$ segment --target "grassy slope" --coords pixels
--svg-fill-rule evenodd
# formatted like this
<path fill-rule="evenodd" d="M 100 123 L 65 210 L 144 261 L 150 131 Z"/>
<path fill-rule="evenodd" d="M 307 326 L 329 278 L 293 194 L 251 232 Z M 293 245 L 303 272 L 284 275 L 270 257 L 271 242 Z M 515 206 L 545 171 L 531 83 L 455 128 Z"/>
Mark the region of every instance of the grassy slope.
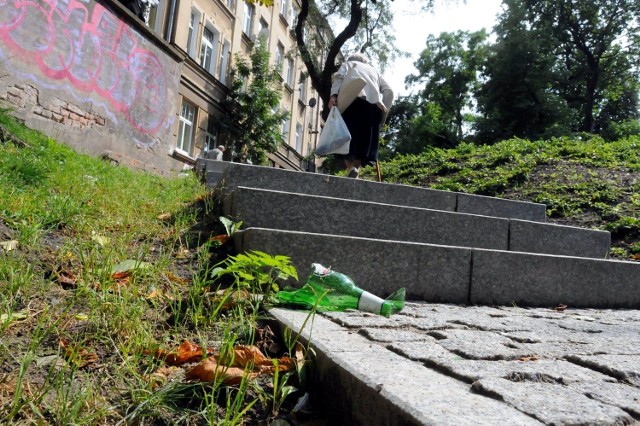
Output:
<path fill-rule="evenodd" d="M 596 137 L 583 140 L 564 138 L 547 141 L 507 140 L 492 146 L 462 145 L 455 149 L 445 150 L 436 149 L 417 156 L 400 156 L 381 164 L 383 181 L 542 203 L 546 205 L 549 221 L 567 225 L 612 231 L 611 257 L 628 260 L 635 259 L 640 250 L 640 136 L 609 143 Z M 370 168 L 364 172 L 366 177 L 373 179 L 375 172 Z"/>

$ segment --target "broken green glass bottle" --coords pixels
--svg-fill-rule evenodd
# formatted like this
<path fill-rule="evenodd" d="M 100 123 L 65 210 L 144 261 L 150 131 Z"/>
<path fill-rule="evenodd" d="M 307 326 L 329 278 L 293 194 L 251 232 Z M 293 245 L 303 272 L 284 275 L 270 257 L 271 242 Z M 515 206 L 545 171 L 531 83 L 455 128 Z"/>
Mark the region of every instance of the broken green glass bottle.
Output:
<path fill-rule="evenodd" d="M 310 310 L 315 308 L 320 311 L 342 311 L 348 309 L 353 309 L 378 314 L 387 317 L 404 309 L 405 291 L 404 287 L 398 290 L 385 299 L 379 297 L 356 286 L 352 279 L 346 275 L 332 270 L 314 262 L 312 266 L 312 272 L 304 286 L 298 289 L 288 287 L 276 293 L 275 300 L 277 305 Z"/>

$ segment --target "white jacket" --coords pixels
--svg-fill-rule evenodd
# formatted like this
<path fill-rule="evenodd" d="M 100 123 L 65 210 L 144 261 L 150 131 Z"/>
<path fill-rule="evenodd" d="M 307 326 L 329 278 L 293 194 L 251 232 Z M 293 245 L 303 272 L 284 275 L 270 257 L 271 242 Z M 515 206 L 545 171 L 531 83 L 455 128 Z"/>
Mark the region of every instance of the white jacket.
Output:
<path fill-rule="evenodd" d="M 362 78 L 366 83 L 364 87 L 356 97 L 364 98 L 370 103 L 383 106 L 384 118 L 386 118 L 386 114 L 391 106 L 394 98 L 394 94 L 390 86 L 382 76 L 371 65 L 357 61 L 349 61 L 342 64 L 337 72 L 333 75 L 332 80 L 331 95 L 338 95 L 342 87 L 347 71 L 351 68 L 349 78 Z M 340 105 L 340 109 L 343 110 L 349 105 Z"/>

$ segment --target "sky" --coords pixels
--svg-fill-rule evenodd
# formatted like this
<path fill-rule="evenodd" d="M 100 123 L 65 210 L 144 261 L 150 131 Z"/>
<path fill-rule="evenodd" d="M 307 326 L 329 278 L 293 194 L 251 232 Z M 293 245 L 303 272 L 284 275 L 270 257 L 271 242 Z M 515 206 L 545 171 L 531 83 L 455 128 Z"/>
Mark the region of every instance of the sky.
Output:
<path fill-rule="evenodd" d="M 384 73 L 385 79 L 389 82 L 397 96 L 410 94 L 410 90 L 405 89 L 404 79 L 408 75 L 417 72 L 413 64 L 425 46 L 428 35 L 433 33 L 436 37 L 442 32 L 453 32 L 458 30 L 477 31 L 483 28 L 491 32 L 496 16 L 500 11 L 502 0 L 466 0 L 466 5 L 463 1 L 449 2 L 454 4 L 445 5 L 443 0 L 438 1 L 434 12 L 418 12 L 420 1 L 396 0 L 391 3 L 393 8 L 396 43 L 399 48 L 410 53 L 412 57 L 400 59 L 386 69 Z"/>

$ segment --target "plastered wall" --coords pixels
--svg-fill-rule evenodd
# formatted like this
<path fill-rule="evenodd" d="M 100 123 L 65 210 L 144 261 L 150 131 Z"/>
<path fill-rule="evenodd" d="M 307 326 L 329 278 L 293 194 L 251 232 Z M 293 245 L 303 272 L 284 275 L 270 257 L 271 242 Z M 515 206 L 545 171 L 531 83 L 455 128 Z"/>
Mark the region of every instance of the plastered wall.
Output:
<path fill-rule="evenodd" d="M 85 153 L 98 156 L 108 151 L 133 166 L 167 174 L 181 169 L 183 165 L 167 155 L 172 145 L 182 61 L 166 44 L 156 42 L 112 5 L 91 0 L 0 0 L 0 104 L 8 107 L 30 127 L 38 130 Z"/>

